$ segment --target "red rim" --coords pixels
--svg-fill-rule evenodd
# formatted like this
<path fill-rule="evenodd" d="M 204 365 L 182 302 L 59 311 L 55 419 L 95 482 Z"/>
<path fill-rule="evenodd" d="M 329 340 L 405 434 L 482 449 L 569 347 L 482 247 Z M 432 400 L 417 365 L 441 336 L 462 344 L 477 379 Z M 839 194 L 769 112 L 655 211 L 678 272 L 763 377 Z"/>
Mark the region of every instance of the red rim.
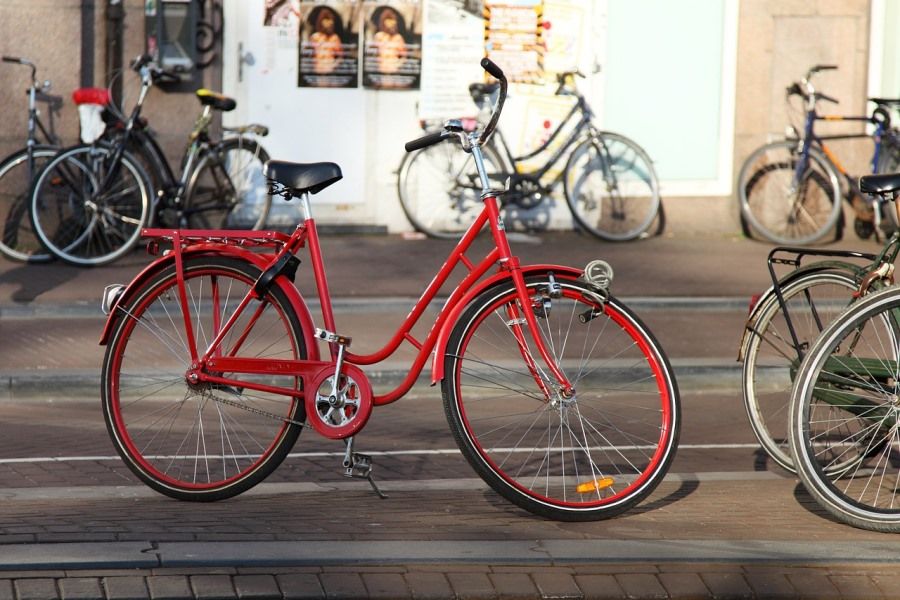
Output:
<path fill-rule="evenodd" d="M 577 509 L 591 509 L 615 504 L 632 496 L 634 492 L 642 487 L 659 469 L 669 452 L 672 423 L 672 410 L 668 384 L 668 380 L 656 354 L 644 334 L 611 303 L 606 303 L 604 313 L 620 326 L 638 345 L 659 383 L 659 388 L 663 419 L 661 423 L 659 439 L 652 457 L 637 479 L 618 493 L 609 497 L 589 502 L 572 502 L 548 497 L 522 485 L 505 473 L 485 451 L 478 439 L 470 427 L 464 404 L 458 400 L 456 403 L 468 438 L 476 449 L 480 458 L 509 485 L 525 495 L 549 505 Z M 483 321 L 501 305 L 515 297 L 515 290 L 510 290 L 480 314 L 477 323 L 469 328 L 470 334 L 462 345 L 460 356 L 464 355 L 472 334 Z M 457 360 L 456 385 L 457 399 L 461 398 L 459 387 L 461 362 Z M 566 296 L 571 298 L 575 296 L 573 290 L 566 288 Z"/>
<path fill-rule="evenodd" d="M 146 460 L 136 446 L 129 434 L 122 415 L 119 391 L 119 381 L 123 352 L 115 351 L 112 368 L 115 378 L 110 383 L 110 397 L 106 400 L 115 422 L 115 434 L 120 443 L 124 445 L 129 458 L 146 475 L 170 488 L 193 491 L 209 491 L 225 488 L 251 475 L 271 457 L 272 453 L 284 436 L 290 424 L 284 422 L 273 438 L 272 442 L 254 463 L 234 476 L 217 482 L 204 484 L 192 483 L 173 478 L 157 469 L 154 465 Z M 118 347 L 120 341 L 129 339 L 136 323 L 135 319 L 128 319 L 124 322 L 122 334 L 116 338 Z M 147 307 L 162 294 L 156 293 L 145 297 L 139 306 L 134 309 L 133 314 L 142 314 Z M 187 279 L 223 272 L 212 268 L 190 273 Z M 241 273 L 228 270 L 228 274 L 245 283 L 252 285 L 250 281 L 241 277 Z M 291 405 L 292 409 L 288 413 L 289 418 L 296 410 L 297 401 L 295 397 Z M 284 313 L 278 309 L 279 317 L 284 321 Z M 171 288 L 172 286 L 161 287 L 155 286 L 163 291 Z M 275 308 L 275 304 L 270 305 Z"/>

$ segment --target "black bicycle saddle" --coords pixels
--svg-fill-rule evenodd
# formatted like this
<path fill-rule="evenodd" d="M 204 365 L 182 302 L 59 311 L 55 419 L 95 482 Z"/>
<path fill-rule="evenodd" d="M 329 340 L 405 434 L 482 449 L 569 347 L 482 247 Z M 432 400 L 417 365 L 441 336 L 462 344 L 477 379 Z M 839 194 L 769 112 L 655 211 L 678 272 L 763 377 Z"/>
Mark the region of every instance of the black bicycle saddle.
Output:
<path fill-rule="evenodd" d="M 868 194 L 887 195 L 900 191 L 900 173 L 891 173 L 889 174 L 877 174 L 862 176 L 859 181 L 860 190 Z"/>
<path fill-rule="evenodd" d="M 270 160 L 265 164 L 264 173 L 267 179 L 278 183 L 290 189 L 292 195 L 299 196 L 307 192 L 315 194 L 341 179 L 342 175 L 341 169 L 337 164 L 328 162 L 302 164 L 276 160 Z"/>

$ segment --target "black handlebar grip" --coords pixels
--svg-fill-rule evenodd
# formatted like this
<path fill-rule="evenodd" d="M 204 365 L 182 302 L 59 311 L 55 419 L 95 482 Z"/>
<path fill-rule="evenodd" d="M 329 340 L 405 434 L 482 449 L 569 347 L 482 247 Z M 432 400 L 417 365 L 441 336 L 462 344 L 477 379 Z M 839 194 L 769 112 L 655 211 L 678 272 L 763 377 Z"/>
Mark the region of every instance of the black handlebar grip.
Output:
<path fill-rule="evenodd" d="M 835 98 L 822 93 L 816 92 L 816 97 L 823 100 L 837 104 L 839 104 L 839 101 Z"/>
<path fill-rule="evenodd" d="M 499 80 L 503 80 L 505 77 L 502 70 L 492 61 L 489 58 L 485 57 L 481 61 L 481 67 L 491 75 Z"/>
<path fill-rule="evenodd" d="M 406 143 L 405 148 L 408 153 L 416 150 L 422 149 L 440 142 L 447 138 L 450 134 L 444 131 L 440 131 L 434 133 L 428 134 L 419 138 Z"/>
<path fill-rule="evenodd" d="M 9 56 L 3 56 L 2 59 L 3 62 L 12 63 L 21 63 L 22 59 L 17 57 Z"/>

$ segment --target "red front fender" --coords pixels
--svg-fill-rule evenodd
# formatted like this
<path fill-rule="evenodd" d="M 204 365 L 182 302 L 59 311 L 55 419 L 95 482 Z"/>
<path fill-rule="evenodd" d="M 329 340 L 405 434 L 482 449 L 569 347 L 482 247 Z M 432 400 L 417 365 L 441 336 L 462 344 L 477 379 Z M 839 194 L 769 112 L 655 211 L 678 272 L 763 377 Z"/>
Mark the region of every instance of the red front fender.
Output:
<path fill-rule="evenodd" d="M 100 339 L 100 345 L 106 345 L 119 317 L 116 307 L 125 302 L 149 279 L 175 262 L 174 253 L 169 253 L 155 260 L 141 271 L 126 287 L 120 294 L 111 308 Z M 277 277 L 274 283 L 284 291 L 299 319 L 303 329 L 309 360 L 319 360 L 317 343 L 313 335 L 315 327 L 309 309 L 296 287 L 285 277 Z M 202 243 L 183 248 L 181 252 L 183 259 L 200 255 L 230 256 L 252 263 L 263 271 L 269 264 L 272 255 L 255 253 L 240 247 L 231 245 L 225 246 L 213 243 Z"/>
<path fill-rule="evenodd" d="M 432 386 L 444 378 L 444 360 L 446 349 L 450 334 L 464 309 L 468 307 L 472 300 L 489 288 L 498 284 L 510 277 L 509 272 L 501 272 L 481 282 L 471 290 L 453 307 L 438 336 L 433 357 L 432 370 Z M 584 270 L 565 266 L 541 264 L 521 266 L 521 271 L 524 277 L 551 272 L 558 278 L 575 279 L 582 275 Z"/>

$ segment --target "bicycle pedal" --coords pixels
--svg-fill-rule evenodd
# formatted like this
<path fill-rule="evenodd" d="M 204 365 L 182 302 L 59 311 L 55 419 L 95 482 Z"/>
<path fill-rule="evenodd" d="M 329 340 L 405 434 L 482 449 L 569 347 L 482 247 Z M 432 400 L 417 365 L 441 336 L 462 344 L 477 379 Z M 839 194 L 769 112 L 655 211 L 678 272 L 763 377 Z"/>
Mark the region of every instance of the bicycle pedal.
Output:
<path fill-rule="evenodd" d="M 351 345 L 352 339 L 351 337 L 342 335 L 319 328 L 315 328 L 315 337 L 329 343 L 336 343 L 343 346 L 348 347 Z"/>
<path fill-rule="evenodd" d="M 358 453 L 352 453 L 349 466 L 345 460 L 345 476 L 349 478 L 358 479 L 366 479 L 376 494 L 382 499 L 387 499 L 388 497 L 376 484 L 372 475 L 372 465 L 371 456 Z"/>

